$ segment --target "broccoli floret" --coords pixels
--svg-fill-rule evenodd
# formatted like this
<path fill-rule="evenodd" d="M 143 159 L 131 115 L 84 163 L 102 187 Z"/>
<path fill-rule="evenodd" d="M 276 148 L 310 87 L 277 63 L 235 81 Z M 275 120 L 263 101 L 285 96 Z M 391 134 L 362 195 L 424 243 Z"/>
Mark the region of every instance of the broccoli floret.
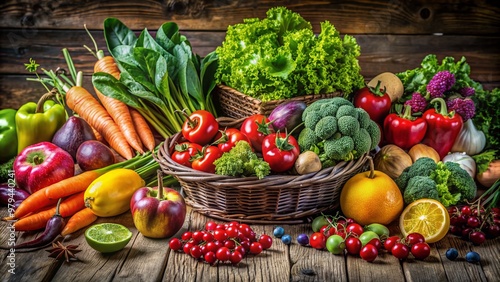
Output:
<path fill-rule="evenodd" d="M 366 111 L 356 108 L 348 99 L 341 97 L 336 97 L 332 98 L 318 100 L 307 106 L 302 115 L 302 119 L 304 123 L 304 127 L 297 138 L 301 151 L 311 150 L 317 153 L 322 163 L 323 167 L 328 167 L 341 160 L 346 161 L 358 158 L 372 149 L 372 139 L 380 140 L 380 131 L 370 128 L 374 132 L 372 133 L 365 128 L 360 132 L 362 122 L 364 127 L 370 127 L 371 121 Z"/>
<path fill-rule="evenodd" d="M 430 176 L 432 172 L 436 170 L 437 166 L 436 162 L 432 159 L 428 157 L 423 157 L 418 159 L 409 167 L 408 168 L 408 178 L 412 178 L 416 176 Z"/>
<path fill-rule="evenodd" d="M 332 97 L 334 98 L 330 98 L 331 102 L 339 106 L 339 107 L 343 105 L 351 105 L 353 107 L 355 106 L 348 100 L 342 97 Z"/>
<path fill-rule="evenodd" d="M 339 106 L 335 104 L 329 103 L 322 103 L 320 107 L 320 112 L 323 117 L 330 116 L 331 116 L 335 117 L 339 108 Z"/>
<path fill-rule="evenodd" d="M 348 136 L 343 136 L 337 139 L 330 139 L 324 141 L 324 151 L 327 158 L 335 160 L 343 160 L 347 161 L 353 159 L 353 152 L 355 144 L 352 138 Z"/>
<path fill-rule="evenodd" d="M 361 128 L 367 128 L 370 124 L 372 121 L 368 113 L 362 108 L 355 108 L 358 113 L 358 119 Z"/>
<path fill-rule="evenodd" d="M 378 124 L 370 119 L 369 122 L 368 127 L 367 125 L 366 129 L 371 138 L 371 144 L 370 151 L 376 148 L 376 146 L 380 143 L 381 137 L 381 132 L 379 127 Z"/>
<path fill-rule="evenodd" d="M 310 113 L 304 116 L 303 114 L 303 116 L 304 126 L 313 130 L 315 129 L 316 125 L 323 117 L 321 114 L 322 113 L 318 111 L 316 112 L 308 112 Z"/>
<path fill-rule="evenodd" d="M 323 140 L 329 139 L 331 137 L 337 132 L 337 119 L 333 116 L 326 116 L 317 122 L 314 131 L 317 137 Z"/>
<path fill-rule="evenodd" d="M 343 116 L 337 119 L 337 123 L 338 129 L 339 130 L 341 134 L 353 137 L 358 133 L 360 129 L 360 125 L 357 119 L 351 116 Z"/>
<path fill-rule="evenodd" d="M 477 186 L 473 178 L 458 164 L 454 162 L 445 162 L 446 167 L 450 170 L 452 174 L 449 180 L 448 184 L 452 187 L 456 187 L 458 191 L 460 191 L 462 197 L 461 201 L 472 200 L 476 196 L 477 190 Z"/>
<path fill-rule="evenodd" d="M 454 205 L 462 201 L 462 202 L 473 199 L 476 195 L 477 187 L 474 181 L 470 175 L 456 163 L 452 162 L 446 162 L 444 163 L 440 161 L 436 164 L 437 168 L 431 173 L 430 178 L 435 181 L 440 200 L 441 203 L 446 206 Z"/>
<path fill-rule="evenodd" d="M 343 105 L 339 107 L 336 113 L 336 118 L 339 119 L 340 117 L 347 116 L 351 116 L 357 119 L 359 114 L 355 107 L 354 107 L 350 105 Z"/>
<path fill-rule="evenodd" d="M 310 150 L 312 146 L 313 146 L 320 142 L 321 141 L 316 135 L 313 129 L 306 127 L 301 130 L 301 131 L 297 139 L 297 141 L 302 152 L 303 151 Z"/>
<path fill-rule="evenodd" d="M 417 176 L 424 176 L 429 177 L 434 170 L 435 170 L 437 166 L 433 159 L 427 157 L 423 157 L 418 159 L 410 166 L 405 168 L 399 176 L 394 180 L 403 193 L 410 179 Z"/>
<path fill-rule="evenodd" d="M 439 197 L 435 181 L 434 181 L 428 177 L 424 176 L 417 176 L 410 179 L 404 191 L 403 196 L 405 204 L 409 204 L 419 199 L 424 198 L 429 198 L 434 199 L 440 201 Z"/>
<path fill-rule="evenodd" d="M 249 143 L 245 141 L 239 141 L 229 152 L 225 152 L 221 157 L 214 161 L 215 169 L 215 173 L 220 175 L 237 176 L 250 176 L 254 175 L 261 179 L 270 174 L 270 168 L 269 164 L 257 156 L 253 151 Z"/>
<path fill-rule="evenodd" d="M 358 158 L 362 156 L 364 154 L 370 151 L 371 145 L 371 138 L 367 130 L 363 128 L 361 128 L 358 132 L 358 133 L 354 135 L 353 139 L 354 143 L 354 158 Z"/>

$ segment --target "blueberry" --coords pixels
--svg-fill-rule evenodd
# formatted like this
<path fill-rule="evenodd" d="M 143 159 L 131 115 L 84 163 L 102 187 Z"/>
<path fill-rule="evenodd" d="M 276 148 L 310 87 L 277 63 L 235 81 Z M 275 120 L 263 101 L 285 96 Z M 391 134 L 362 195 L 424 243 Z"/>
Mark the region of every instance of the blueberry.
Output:
<path fill-rule="evenodd" d="M 273 232 L 273 234 L 276 238 L 280 238 L 284 235 L 284 231 L 285 232 L 283 227 L 279 226 L 275 227 L 275 228 Z"/>
<path fill-rule="evenodd" d="M 282 236 L 281 239 L 283 243 L 287 245 L 291 244 L 291 236 L 288 234 L 286 234 Z"/>
<path fill-rule="evenodd" d="M 472 251 L 467 253 L 465 259 L 466 257 L 466 261 L 472 263 L 476 263 L 480 261 L 480 255 L 476 252 L 475 252 Z"/>
<path fill-rule="evenodd" d="M 453 248 L 451 248 L 446 251 L 446 257 L 450 260 L 454 260 L 458 257 L 458 253 L 457 249 Z"/>
<path fill-rule="evenodd" d="M 307 234 L 300 234 L 299 236 L 298 234 L 297 241 L 300 245 L 304 246 L 308 245 L 309 241 L 309 238 Z"/>

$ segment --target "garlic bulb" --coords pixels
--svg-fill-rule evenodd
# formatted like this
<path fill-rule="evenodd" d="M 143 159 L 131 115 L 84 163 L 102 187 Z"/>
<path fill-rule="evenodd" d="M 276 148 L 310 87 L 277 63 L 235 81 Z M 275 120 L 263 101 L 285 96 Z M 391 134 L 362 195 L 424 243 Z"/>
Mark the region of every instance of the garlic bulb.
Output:
<path fill-rule="evenodd" d="M 454 152 L 456 153 L 451 153 L 445 156 L 442 160 L 443 162 L 447 162 L 448 161 L 453 162 L 459 164 L 461 168 L 462 168 L 473 178 L 475 178 L 476 174 L 476 164 L 473 158 L 465 153 L 466 152 Z"/>
<path fill-rule="evenodd" d="M 464 152 L 470 156 L 476 155 L 481 152 L 484 148 L 486 144 L 486 138 L 484 132 L 477 129 L 471 119 L 468 119 L 464 124 L 452 147 L 451 152 Z"/>

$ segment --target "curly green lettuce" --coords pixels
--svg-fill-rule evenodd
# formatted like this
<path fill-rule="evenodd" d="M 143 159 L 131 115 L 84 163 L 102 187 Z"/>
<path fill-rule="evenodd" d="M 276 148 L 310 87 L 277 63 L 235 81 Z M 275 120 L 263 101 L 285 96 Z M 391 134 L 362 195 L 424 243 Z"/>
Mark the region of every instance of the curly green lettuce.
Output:
<path fill-rule="evenodd" d="M 341 37 L 333 25 L 326 21 L 322 23 L 319 35 L 314 34 L 311 24 L 298 14 L 284 7 L 276 7 L 268 10 L 265 19 L 251 18 L 246 19 L 241 23 L 229 26 L 223 44 L 215 49 L 220 63 L 215 76 L 217 83 L 222 83 L 250 96 L 265 101 L 284 99 L 307 94 L 320 94 L 341 91 L 347 95 L 364 85 L 364 80 L 360 72 L 360 68 L 357 58 L 360 54 L 360 48 L 354 37 L 348 36 Z"/>

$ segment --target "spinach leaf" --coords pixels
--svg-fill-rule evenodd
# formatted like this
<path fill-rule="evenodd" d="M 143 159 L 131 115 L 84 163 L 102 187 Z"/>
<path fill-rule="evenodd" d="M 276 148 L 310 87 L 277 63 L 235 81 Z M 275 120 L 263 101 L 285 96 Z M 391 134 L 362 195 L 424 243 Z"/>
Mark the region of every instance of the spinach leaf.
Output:
<path fill-rule="evenodd" d="M 102 72 L 97 72 L 92 75 L 92 82 L 95 88 L 100 92 L 107 96 L 118 100 L 134 108 L 141 107 L 136 97 L 134 97 L 122 83 L 110 74 Z"/>
<path fill-rule="evenodd" d="M 135 33 L 131 30 L 119 20 L 115 18 L 107 18 L 104 22 L 104 35 L 108 50 L 114 57 L 114 51 L 115 47 L 122 45 L 127 45 L 131 46 L 134 45 L 137 39 Z"/>

